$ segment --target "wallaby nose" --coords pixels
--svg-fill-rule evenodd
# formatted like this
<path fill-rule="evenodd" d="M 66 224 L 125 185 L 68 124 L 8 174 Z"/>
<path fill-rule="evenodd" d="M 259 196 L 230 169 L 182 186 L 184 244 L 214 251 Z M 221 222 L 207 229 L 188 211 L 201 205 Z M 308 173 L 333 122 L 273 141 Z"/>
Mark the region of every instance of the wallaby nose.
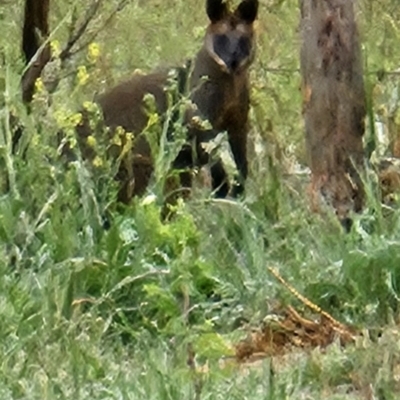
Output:
<path fill-rule="evenodd" d="M 230 72 L 232 73 L 236 71 L 239 65 L 239 60 L 237 55 L 236 52 L 232 54 L 229 60 L 225 61 L 227 67 L 229 71 Z"/>
<path fill-rule="evenodd" d="M 223 62 L 225 72 L 229 74 L 234 74 L 239 68 L 240 64 L 240 60 L 239 60 L 233 56 L 229 57 L 220 57 Z"/>
<path fill-rule="evenodd" d="M 230 73 L 234 73 L 238 68 L 239 67 L 241 62 L 241 58 L 239 52 L 235 51 L 229 51 L 229 49 L 224 49 L 226 50 L 219 53 L 221 54 L 217 54 L 221 59 L 224 63 L 228 72 Z"/>
<path fill-rule="evenodd" d="M 234 73 L 238 70 L 245 60 L 249 55 L 248 43 L 245 39 L 239 36 L 231 34 L 233 35 L 215 35 L 213 42 L 213 49 L 216 55 L 222 60 L 226 67 L 228 73 Z"/>

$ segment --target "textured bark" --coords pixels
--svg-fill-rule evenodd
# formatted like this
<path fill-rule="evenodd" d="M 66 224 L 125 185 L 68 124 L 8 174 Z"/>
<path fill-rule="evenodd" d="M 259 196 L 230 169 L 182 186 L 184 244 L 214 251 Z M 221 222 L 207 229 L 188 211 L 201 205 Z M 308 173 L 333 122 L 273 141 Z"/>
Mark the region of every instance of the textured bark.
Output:
<path fill-rule="evenodd" d="M 349 211 L 360 211 L 363 204 L 364 192 L 358 172 L 363 167 L 363 142 L 365 110 L 365 96 L 360 45 L 354 13 L 354 0 L 300 0 L 302 44 L 301 53 L 301 70 L 303 82 L 303 109 L 306 133 L 306 144 L 312 176 L 312 192 L 314 196 L 322 194 L 335 209 L 340 219 L 346 219 Z"/>

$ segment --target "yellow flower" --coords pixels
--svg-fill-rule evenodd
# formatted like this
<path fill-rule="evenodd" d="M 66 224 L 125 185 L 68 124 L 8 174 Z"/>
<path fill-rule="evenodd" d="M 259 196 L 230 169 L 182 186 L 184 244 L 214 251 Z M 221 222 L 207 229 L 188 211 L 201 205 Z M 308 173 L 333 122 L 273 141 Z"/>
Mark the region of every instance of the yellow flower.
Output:
<path fill-rule="evenodd" d="M 93 166 L 97 167 L 101 167 L 103 164 L 103 163 L 102 159 L 98 156 L 97 156 L 93 159 L 92 164 L 93 162 Z"/>
<path fill-rule="evenodd" d="M 87 137 L 87 143 L 90 147 L 94 148 L 95 147 L 97 143 L 96 138 L 92 135 L 91 135 Z"/>
<path fill-rule="evenodd" d="M 93 42 L 89 44 L 88 49 L 88 53 L 87 55 L 88 59 L 91 63 L 95 63 L 99 57 L 100 55 L 100 47 L 98 43 L 94 42 Z"/>
<path fill-rule="evenodd" d="M 39 143 L 39 134 L 35 133 L 32 137 L 32 138 L 31 142 L 32 146 L 37 146 Z"/>
<path fill-rule="evenodd" d="M 51 52 L 54 57 L 57 58 L 58 58 L 61 53 L 61 48 L 60 44 L 58 40 L 52 40 L 50 43 Z"/>
<path fill-rule="evenodd" d="M 117 126 L 117 128 L 115 130 L 115 136 L 119 136 L 122 137 L 125 133 L 125 131 L 123 127 L 121 126 Z"/>
<path fill-rule="evenodd" d="M 97 106 L 96 103 L 89 101 L 84 101 L 83 104 L 83 108 L 88 111 L 91 112 L 95 112 L 97 110 Z"/>
<path fill-rule="evenodd" d="M 156 113 L 151 113 L 149 116 L 149 118 L 147 124 L 147 128 L 148 128 L 157 124 L 158 124 L 159 120 L 160 119 L 158 114 Z"/>
<path fill-rule="evenodd" d="M 44 85 L 42 80 L 40 77 L 36 79 L 35 84 L 35 89 L 36 93 L 43 93 L 44 91 Z"/>
<path fill-rule="evenodd" d="M 80 113 L 73 113 L 75 114 L 71 114 L 68 118 L 68 122 L 72 125 L 71 126 L 75 127 L 81 123 L 82 121 L 82 114 Z"/>
<path fill-rule="evenodd" d="M 127 154 L 131 151 L 132 147 L 132 142 L 134 137 L 132 132 L 126 132 L 125 135 L 125 142 L 122 149 L 120 154 L 118 158 L 120 160 Z"/>
<path fill-rule="evenodd" d="M 127 142 L 132 142 L 133 138 L 133 133 L 131 132 L 126 132 L 126 135 L 125 135 Z"/>
<path fill-rule="evenodd" d="M 78 68 L 77 75 L 78 83 L 80 86 L 84 86 L 87 82 L 89 78 L 89 75 L 85 66 L 79 66 Z"/>
<path fill-rule="evenodd" d="M 54 111 L 54 117 L 57 123 L 58 127 L 63 128 L 65 127 L 66 113 L 66 111 L 61 109 Z"/>
<path fill-rule="evenodd" d="M 111 140 L 111 144 L 118 145 L 116 146 L 120 146 L 122 145 L 122 141 L 120 135 L 114 134 Z"/>

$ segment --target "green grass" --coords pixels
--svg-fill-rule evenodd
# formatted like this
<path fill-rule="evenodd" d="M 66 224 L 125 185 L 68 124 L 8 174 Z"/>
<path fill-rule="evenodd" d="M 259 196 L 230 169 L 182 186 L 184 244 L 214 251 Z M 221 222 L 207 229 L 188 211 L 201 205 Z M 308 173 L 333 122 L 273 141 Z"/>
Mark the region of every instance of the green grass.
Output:
<path fill-rule="evenodd" d="M 368 202 L 363 214 L 356 216 L 352 231 L 345 236 L 333 215 L 319 216 L 309 212 L 303 177 L 292 173 L 295 163 L 305 164 L 301 104 L 297 29 L 299 16 L 296 2 L 264 1 L 260 10 L 258 55 L 252 71 L 252 93 L 251 172 L 244 201 L 216 201 L 199 188 L 194 199 L 177 205 L 175 217 L 167 225 L 160 222 L 162 202 L 158 196 L 162 186 L 161 170 L 145 195 L 126 208 L 117 207 L 113 201 L 116 189 L 107 159 L 93 176 L 81 161 L 67 168 L 57 152 L 57 132 L 61 129 L 73 135 L 73 116 L 85 100 L 139 68 L 148 71 L 160 64 L 175 65 L 196 54 L 207 19 L 198 1 L 138 0 L 131 2 L 95 40 L 100 44 L 101 58 L 91 65 L 83 50 L 66 66 L 65 77 L 51 97 L 45 92 L 37 94 L 29 116 L 20 100 L 19 78 L 23 67 L 19 46 L 7 37 L 19 38 L 22 0 L 0 8 L 1 31 L 9 34 L 0 38 L 0 87 L 5 90 L 1 98 L 0 131 L 0 387 L 0 399 L 196 399 L 196 382 L 202 381 L 201 399 L 396 399 L 400 390 L 398 308 L 400 289 L 400 210 L 381 207 L 373 177 L 366 179 Z M 287 281 L 337 319 L 360 328 L 365 336 L 343 349 L 336 342 L 325 350 L 299 351 L 239 368 L 220 360 L 232 354 L 232 345 L 247 334 L 240 321 L 257 327 L 278 301 L 295 306 L 309 316 L 308 311 L 268 272 L 267 266 L 276 266 Z M 398 113 L 398 74 L 388 74 L 378 81 L 377 70 L 393 71 L 398 67 L 400 31 L 399 14 L 396 0 L 362 0 L 357 7 L 370 92 L 371 115 L 389 126 Z M 11 154 L 8 116 L 12 111 L 27 128 L 16 154 Z M 52 2 L 52 27 L 57 26 L 68 14 L 73 2 Z M 188 343 L 193 343 L 197 362 L 203 372 L 194 372 L 186 365 Z M 77 85 L 76 68 L 85 64 L 90 75 L 86 85 Z M 108 0 L 93 27 L 100 26 L 114 5 Z M 65 21 L 53 36 L 64 44 L 69 28 Z M 105 214 L 112 222 L 110 230 L 102 229 Z"/>

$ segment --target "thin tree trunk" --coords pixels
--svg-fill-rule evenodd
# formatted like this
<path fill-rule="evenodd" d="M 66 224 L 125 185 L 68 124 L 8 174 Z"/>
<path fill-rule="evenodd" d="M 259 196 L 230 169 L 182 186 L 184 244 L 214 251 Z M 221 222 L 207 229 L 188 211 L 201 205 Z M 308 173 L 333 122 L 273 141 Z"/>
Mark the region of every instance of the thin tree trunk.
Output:
<path fill-rule="evenodd" d="M 25 5 L 22 43 L 22 47 L 25 58 L 27 64 L 31 63 L 23 76 L 21 81 L 23 101 L 27 103 L 31 102 L 33 95 L 37 78 L 39 78 L 43 69 L 50 59 L 50 44 L 45 45 L 38 53 L 40 47 L 49 36 L 49 26 L 48 22 L 49 8 L 49 0 L 26 0 Z M 36 59 L 32 60 L 36 54 Z"/>
<path fill-rule="evenodd" d="M 301 70 L 303 82 L 303 109 L 306 133 L 306 144 L 312 176 L 311 190 L 315 199 L 321 195 L 334 207 L 339 218 L 343 221 L 347 220 L 350 209 L 357 212 L 362 208 L 364 196 L 363 186 L 358 171 L 362 169 L 364 156 L 362 137 L 364 133 L 365 103 L 365 96 L 360 45 L 354 13 L 354 0 L 300 0 L 302 44 L 301 53 Z"/>

